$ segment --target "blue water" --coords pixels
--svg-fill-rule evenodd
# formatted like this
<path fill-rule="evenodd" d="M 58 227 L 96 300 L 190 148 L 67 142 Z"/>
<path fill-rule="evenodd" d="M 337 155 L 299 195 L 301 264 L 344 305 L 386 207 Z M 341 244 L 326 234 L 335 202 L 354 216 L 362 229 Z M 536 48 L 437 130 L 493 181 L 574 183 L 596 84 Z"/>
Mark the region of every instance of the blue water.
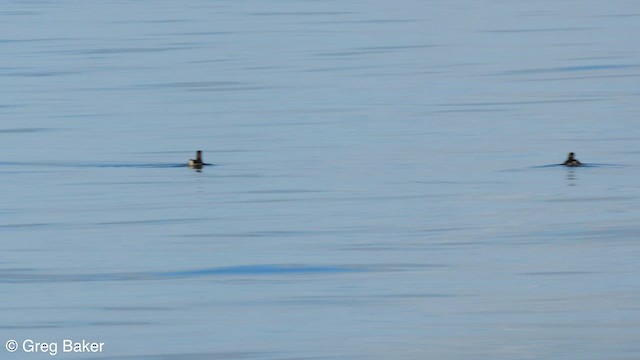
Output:
<path fill-rule="evenodd" d="M 633 1 L 397 1 L 391 2 L 329 1 L 63 1 L 6 1 L 0 10 L 0 261 L 0 340 L 60 342 L 65 339 L 105 342 L 104 353 L 56 354 L 56 358 L 137 360 L 150 359 L 638 359 L 640 355 L 640 194 L 639 105 L 640 49 L 640 3 Z M 8 352 L 0 346 L 3 359 L 52 358 L 47 353 Z M 210 165 L 197 172 L 185 164 L 200 149 Z M 588 167 L 558 167 L 571 150 Z"/>

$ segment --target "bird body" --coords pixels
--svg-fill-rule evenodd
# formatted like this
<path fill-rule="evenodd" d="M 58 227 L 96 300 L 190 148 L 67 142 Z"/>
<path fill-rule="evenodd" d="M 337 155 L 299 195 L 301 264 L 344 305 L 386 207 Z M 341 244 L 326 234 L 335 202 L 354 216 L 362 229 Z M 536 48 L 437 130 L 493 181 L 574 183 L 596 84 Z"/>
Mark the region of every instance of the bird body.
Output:
<path fill-rule="evenodd" d="M 203 165 L 205 165 L 202 159 L 202 151 L 198 150 L 196 153 L 196 158 L 194 159 L 190 159 L 188 162 L 188 166 L 192 168 L 199 169 L 201 169 Z"/>
<path fill-rule="evenodd" d="M 574 167 L 581 166 L 582 164 L 580 161 L 575 158 L 575 154 L 572 152 L 570 152 L 567 158 L 563 164 L 565 166 Z"/>

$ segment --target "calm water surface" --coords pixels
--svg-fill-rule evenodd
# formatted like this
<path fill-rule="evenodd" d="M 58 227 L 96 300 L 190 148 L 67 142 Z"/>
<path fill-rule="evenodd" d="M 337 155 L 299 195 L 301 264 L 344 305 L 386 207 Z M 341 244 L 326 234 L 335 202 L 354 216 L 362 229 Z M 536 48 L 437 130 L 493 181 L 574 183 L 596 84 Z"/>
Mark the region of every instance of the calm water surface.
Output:
<path fill-rule="evenodd" d="M 640 184 L 640 106 L 640 5 L 634 1 L 431 1 L 403 0 L 391 2 L 285 0 L 281 1 L 6 1 L 0 9 L 0 196 L 0 344 L 10 339 L 55 342 L 84 339 L 106 343 L 103 354 L 58 354 L 56 358 L 140 360 L 159 359 L 639 359 L 640 355 Z M 197 172 L 183 165 L 199 148 L 213 165 Z M 589 167 L 571 169 L 557 166 L 571 150 Z M 0 350 L 7 359 L 51 358 L 49 354 L 12 353 Z"/>

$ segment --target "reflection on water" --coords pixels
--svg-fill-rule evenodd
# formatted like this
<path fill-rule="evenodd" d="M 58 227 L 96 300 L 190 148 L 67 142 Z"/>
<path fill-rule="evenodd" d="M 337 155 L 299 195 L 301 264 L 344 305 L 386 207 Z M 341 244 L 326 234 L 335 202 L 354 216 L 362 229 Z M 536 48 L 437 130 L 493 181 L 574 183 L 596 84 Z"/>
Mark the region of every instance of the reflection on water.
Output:
<path fill-rule="evenodd" d="M 572 186 L 576 186 L 576 172 L 574 168 L 567 168 L 566 174 L 567 186 L 574 187 Z"/>

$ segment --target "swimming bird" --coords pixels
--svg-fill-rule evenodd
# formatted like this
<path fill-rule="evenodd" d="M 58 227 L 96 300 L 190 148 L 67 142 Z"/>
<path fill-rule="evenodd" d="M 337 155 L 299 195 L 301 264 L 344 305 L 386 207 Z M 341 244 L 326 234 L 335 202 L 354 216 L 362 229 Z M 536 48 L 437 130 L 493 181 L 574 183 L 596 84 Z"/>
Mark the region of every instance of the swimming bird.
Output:
<path fill-rule="evenodd" d="M 190 159 L 188 162 L 188 166 L 192 168 L 199 169 L 201 169 L 205 163 L 203 163 L 202 156 L 202 151 L 198 150 L 196 153 L 196 159 Z"/>
<path fill-rule="evenodd" d="M 568 155 L 568 157 L 563 164 L 563 165 L 567 166 L 574 167 L 582 165 L 582 164 L 579 160 L 575 159 L 575 154 L 572 152 L 571 151 Z"/>

